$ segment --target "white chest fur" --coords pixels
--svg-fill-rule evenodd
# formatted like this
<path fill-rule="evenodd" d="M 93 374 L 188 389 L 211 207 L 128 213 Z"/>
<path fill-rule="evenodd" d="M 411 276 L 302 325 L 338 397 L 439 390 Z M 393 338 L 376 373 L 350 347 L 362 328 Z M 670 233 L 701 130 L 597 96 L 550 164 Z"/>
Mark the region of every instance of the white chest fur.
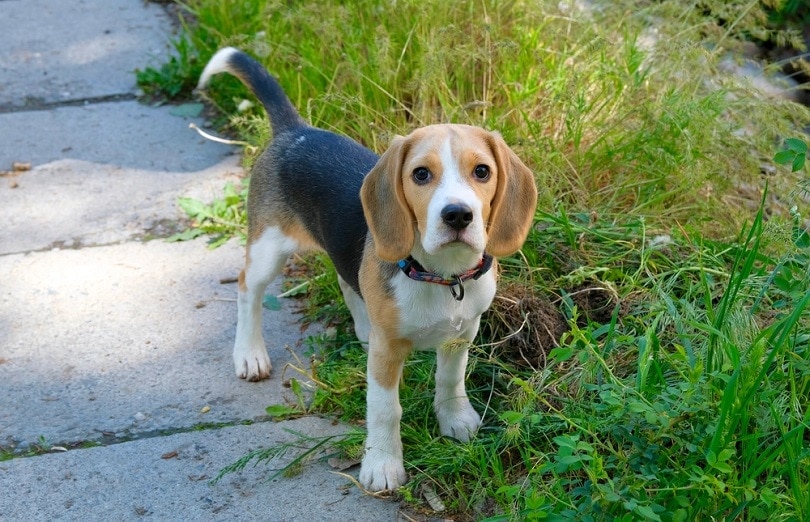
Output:
<path fill-rule="evenodd" d="M 464 283 L 464 298 L 460 301 L 455 299 L 447 286 L 433 283 L 412 280 L 403 274 L 397 274 L 392 281 L 395 299 L 400 311 L 400 324 L 399 335 L 412 341 L 414 349 L 433 349 L 450 340 L 460 338 L 471 340 L 477 332 L 480 316 L 489 306 L 495 294 L 496 284 L 494 273 L 489 272 L 477 280 L 470 280 Z"/>

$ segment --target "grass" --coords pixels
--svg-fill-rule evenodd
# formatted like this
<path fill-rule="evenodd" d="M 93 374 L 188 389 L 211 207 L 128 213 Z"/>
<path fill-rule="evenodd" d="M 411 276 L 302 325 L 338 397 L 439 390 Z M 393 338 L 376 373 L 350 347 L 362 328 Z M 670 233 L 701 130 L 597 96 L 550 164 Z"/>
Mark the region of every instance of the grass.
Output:
<path fill-rule="evenodd" d="M 810 312 L 810 237 L 806 232 L 807 197 L 806 139 L 797 139 L 810 116 L 804 107 L 763 97 L 743 81 L 718 73 L 718 63 L 747 36 L 792 39 L 764 26 L 760 1 L 650 2 L 623 0 L 584 14 L 566 2 L 322 2 L 315 6 L 268 1 L 194 0 L 183 5 L 192 18 L 175 42 L 178 57 L 165 69 L 145 69 L 140 78 L 169 97 L 188 95 L 179 85 L 193 85 L 206 60 L 222 45 L 236 45 L 258 57 L 277 75 L 301 113 L 313 124 L 351 136 L 379 152 L 393 135 L 439 120 L 475 124 L 498 130 L 535 172 L 540 193 L 536 223 L 521 253 L 502 261 L 500 292 L 485 319 L 470 362 L 467 388 L 485 423 L 476 440 L 464 445 L 439 436 L 432 409 L 433 354 L 419 353 L 407 362 L 402 390 L 404 459 L 411 480 L 399 493 L 417 509 L 430 511 L 421 494 L 428 485 L 455 518 L 501 520 L 797 520 L 810 519 Z M 305 316 L 332 324 L 336 334 L 313 339 L 315 396 L 272 411 L 329 414 L 361 428 L 365 409 L 365 354 L 356 342 L 328 259 L 310 258 Z M 235 111 L 248 94 L 231 77 L 216 78 L 207 96 L 227 116 L 226 129 L 260 146 L 269 135 L 261 110 Z M 244 229 L 241 189 L 233 188 L 211 207 L 184 200 L 206 233 L 221 241 Z M 328 444 L 354 458 L 362 452 L 362 428 L 338 440 L 305 439 L 289 447 L 266 448 L 246 456 L 225 472 L 307 446 L 293 461 L 296 469 Z"/>
<path fill-rule="evenodd" d="M 677 24 L 659 26 L 659 41 L 677 38 L 674 54 L 668 45 L 651 46 L 643 36 L 651 7 L 637 15 L 616 6 L 605 20 L 559 7 L 567 3 L 481 3 L 401 2 L 395 7 L 376 0 L 357 1 L 348 6 L 316 4 L 291 6 L 262 0 L 213 2 L 197 0 L 186 5 L 198 21 L 176 40 L 179 80 L 165 80 L 167 95 L 176 96 L 176 86 L 195 83 L 206 60 L 222 45 L 236 45 L 258 56 L 279 78 L 297 107 L 311 123 L 349 135 L 379 152 L 392 136 L 438 120 L 474 124 L 500 131 L 526 163 L 535 167 L 541 192 L 540 208 L 550 208 L 557 199 L 579 208 L 643 215 L 667 228 L 674 222 L 717 221 L 719 235 L 736 231 L 759 201 L 759 194 L 744 194 L 739 185 L 758 185 L 763 163 L 769 163 L 774 145 L 808 119 L 807 111 L 787 102 L 762 100 L 742 81 L 717 74 L 716 67 L 726 48 L 696 44 L 706 25 L 695 25 L 694 13 Z M 234 113 L 240 101 L 250 97 L 237 81 L 224 75 L 214 79 L 210 98 L 226 113 Z M 258 107 L 232 121 L 234 131 L 265 141 L 267 123 Z M 797 180 L 781 172 L 771 183 L 780 195 Z M 154 67 L 140 72 L 141 84 L 153 86 Z M 663 2 L 659 9 L 666 14 L 674 2 Z M 715 40 L 729 41 L 723 32 Z"/>
<path fill-rule="evenodd" d="M 37 442 L 33 444 L 24 452 L 16 451 L 0 447 L 0 462 L 8 461 L 15 458 L 36 456 L 54 452 L 62 452 L 80 448 L 83 449 L 100 446 L 102 443 L 95 441 L 81 441 L 63 445 L 56 445 L 47 440 L 44 436 L 40 436 Z"/>

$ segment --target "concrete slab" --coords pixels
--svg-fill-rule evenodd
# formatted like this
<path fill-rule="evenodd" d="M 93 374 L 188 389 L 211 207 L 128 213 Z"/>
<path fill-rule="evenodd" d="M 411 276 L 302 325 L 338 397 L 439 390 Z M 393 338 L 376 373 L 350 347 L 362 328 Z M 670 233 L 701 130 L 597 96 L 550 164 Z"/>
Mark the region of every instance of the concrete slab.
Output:
<path fill-rule="evenodd" d="M 295 477 L 266 481 L 282 464 L 277 462 L 263 463 L 226 476 L 214 485 L 209 482 L 223 467 L 232 463 L 251 450 L 296 439 L 282 428 L 323 436 L 339 433 L 342 429 L 323 419 L 305 418 L 280 424 L 266 423 L 145 439 L 111 446 L 48 454 L 37 457 L 0 462 L 0 520 L 129 520 L 147 517 L 156 520 L 223 520 L 398 521 L 398 505 L 393 502 L 365 496 L 345 478 L 331 473 L 327 465 L 314 461 Z M 357 469 L 348 471 L 356 477 Z"/>
<path fill-rule="evenodd" d="M 189 127 L 190 123 L 203 124 L 202 119 L 173 116 L 170 107 L 152 107 L 133 101 L 123 101 L 54 108 L 46 111 L 0 113 L 0 170 L 10 170 L 13 162 L 28 162 L 36 166 L 63 159 L 74 159 L 103 164 L 112 164 L 119 167 L 159 171 L 193 172 L 217 163 L 237 149 L 204 139 Z M 0 18 L 3 4 L 7 1 L 0 1 Z"/>
<path fill-rule="evenodd" d="M 171 231 L 172 224 L 187 218 L 176 202 L 179 196 L 190 196 L 207 202 L 222 197 L 222 188 L 228 182 L 238 182 L 243 175 L 237 156 L 230 156 L 206 169 L 190 173 L 149 171 L 70 160 L 54 162 L 7 179 L 0 178 L 0 223 L 0 255 L 46 249 L 57 245 L 69 248 L 115 243 L 149 234 L 160 235 Z"/>
<path fill-rule="evenodd" d="M 285 363 L 293 360 L 287 346 L 306 362 L 298 318 L 288 300 L 282 312 L 265 311 L 265 333 L 274 367 L 273 379 L 251 384 L 235 377 L 231 355 L 236 315 L 236 284 L 220 284 L 220 280 L 238 275 L 244 252 L 235 240 L 213 251 L 201 239 L 187 243 L 131 242 L 112 246 L 0 256 L 0 381 L 0 446 L 21 449 L 43 437 L 52 444 L 104 439 L 106 434 L 122 438 L 157 430 L 186 428 L 203 423 L 234 422 L 264 418 L 266 406 L 284 402 L 287 392 L 281 377 Z M 301 376 L 287 371 L 285 378 Z M 211 407 L 209 413 L 200 413 L 205 406 Z"/>
<path fill-rule="evenodd" d="M 74 0 L 69 3 L 51 0 L 0 0 L 0 34 L 4 35 L 0 51 L 0 110 L 16 109 L 83 99 L 135 93 L 137 89 L 134 71 L 168 56 L 171 22 L 161 6 L 148 2 L 127 0 Z"/>

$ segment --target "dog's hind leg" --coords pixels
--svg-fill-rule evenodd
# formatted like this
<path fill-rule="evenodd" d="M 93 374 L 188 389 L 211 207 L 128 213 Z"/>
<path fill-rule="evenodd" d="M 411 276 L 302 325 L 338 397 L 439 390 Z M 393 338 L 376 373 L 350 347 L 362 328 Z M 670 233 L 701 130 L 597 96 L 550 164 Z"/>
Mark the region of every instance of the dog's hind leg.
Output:
<path fill-rule="evenodd" d="M 365 303 L 361 297 L 342 277 L 338 276 L 338 282 L 348 308 L 350 310 L 354 325 L 355 333 L 359 341 L 367 347 L 371 327 Z"/>
<path fill-rule="evenodd" d="M 251 381 L 258 381 L 270 377 L 271 364 L 262 334 L 262 301 L 266 287 L 279 275 L 288 257 L 298 249 L 298 241 L 285 235 L 279 227 L 270 226 L 260 236 L 247 247 L 245 267 L 240 274 L 239 280 L 237 325 L 233 356 L 236 373 L 238 377 Z"/>

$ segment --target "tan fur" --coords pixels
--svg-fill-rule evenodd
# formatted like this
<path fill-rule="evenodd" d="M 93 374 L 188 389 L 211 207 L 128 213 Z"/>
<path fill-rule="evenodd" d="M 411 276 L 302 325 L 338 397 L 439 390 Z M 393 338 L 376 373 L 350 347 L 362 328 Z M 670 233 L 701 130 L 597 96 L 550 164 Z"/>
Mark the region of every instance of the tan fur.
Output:
<path fill-rule="evenodd" d="M 372 235 L 376 239 L 374 244 L 377 257 L 393 263 L 409 254 L 415 239 L 413 228 L 415 217 L 406 203 L 401 176 L 403 160 L 408 151 L 409 141 L 402 137 L 396 137 L 366 178 L 361 189 L 361 197 L 365 217 Z"/>
<path fill-rule="evenodd" d="M 490 134 L 488 141 L 495 156 L 499 175 L 496 194 L 493 200 L 491 216 L 488 226 L 489 243 L 487 249 L 491 255 L 498 257 L 512 254 L 521 248 L 533 221 L 537 199 L 537 193 L 533 174 L 522 162 L 498 134 Z"/>
<path fill-rule="evenodd" d="M 369 368 L 377 382 L 384 388 L 391 389 L 399 384 L 401 368 L 405 360 L 412 350 L 412 342 L 398 338 L 399 321 L 400 311 L 391 295 L 387 293 L 378 261 L 374 256 L 366 255 L 361 265 L 360 276 L 361 288 L 373 328 L 371 335 L 375 337 L 375 342 L 369 343 Z"/>
<path fill-rule="evenodd" d="M 473 127 L 459 126 L 435 126 L 416 130 L 407 137 L 396 137 L 373 170 L 368 175 L 361 191 L 366 219 L 373 237 L 377 254 L 382 259 L 393 262 L 408 256 L 415 239 L 413 228 L 423 226 L 426 221 L 425 216 L 435 183 L 423 187 L 403 181 L 418 166 L 429 168 L 438 181 L 442 173 L 438 146 L 452 133 L 454 153 L 461 161 L 463 174 L 470 174 L 470 186 L 478 193 L 483 205 L 482 213 L 486 222 L 489 238 L 488 251 L 495 257 L 512 254 L 521 247 L 533 220 L 537 197 L 533 174 L 505 143 L 499 134 Z M 473 170 L 477 164 L 489 164 L 495 162 L 491 181 L 483 184 L 471 178 Z"/>
<path fill-rule="evenodd" d="M 488 222 L 491 212 L 492 201 L 496 191 L 496 187 L 503 175 L 496 171 L 492 173 L 492 180 L 488 183 L 481 183 L 473 180 L 470 184 L 477 194 L 483 206 L 482 213 L 484 220 Z M 469 174 L 474 170 L 475 166 L 484 163 L 488 163 L 487 159 L 477 152 L 467 150 L 458 152 L 461 162 L 465 169 L 465 172 Z"/>
<path fill-rule="evenodd" d="M 288 237 L 292 238 L 298 242 L 301 250 L 322 250 L 321 246 L 317 242 L 300 222 L 294 221 L 295 222 L 284 223 L 281 228 L 284 234 Z"/>
<path fill-rule="evenodd" d="M 249 267 L 249 259 L 246 259 L 246 263 L 244 268 L 240 272 L 238 278 L 238 287 L 240 291 L 245 292 L 247 291 L 247 287 L 245 281 L 245 277 L 246 271 Z"/>
<path fill-rule="evenodd" d="M 422 163 L 434 173 L 435 182 L 425 186 L 420 186 L 413 183 L 404 184 L 403 191 L 408 206 L 415 219 L 414 224 L 421 235 L 423 236 L 428 232 L 426 228 L 427 224 L 427 212 L 428 206 L 435 191 L 436 184 L 442 176 L 442 172 L 431 165 L 433 162 L 428 160 Z M 400 258 L 407 256 L 401 256 Z"/>
<path fill-rule="evenodd" d="M 376 382 L 382 387 L 388 389 L 392 389 L 398 386 L 401 376 L 401 372 L 405 361 L 412 350 L 412 343 L 404 339 L 394 339 L 396 340 L 385 342 L 381 342 L 380 349 L 370 351 L 368 366 Z"/>

